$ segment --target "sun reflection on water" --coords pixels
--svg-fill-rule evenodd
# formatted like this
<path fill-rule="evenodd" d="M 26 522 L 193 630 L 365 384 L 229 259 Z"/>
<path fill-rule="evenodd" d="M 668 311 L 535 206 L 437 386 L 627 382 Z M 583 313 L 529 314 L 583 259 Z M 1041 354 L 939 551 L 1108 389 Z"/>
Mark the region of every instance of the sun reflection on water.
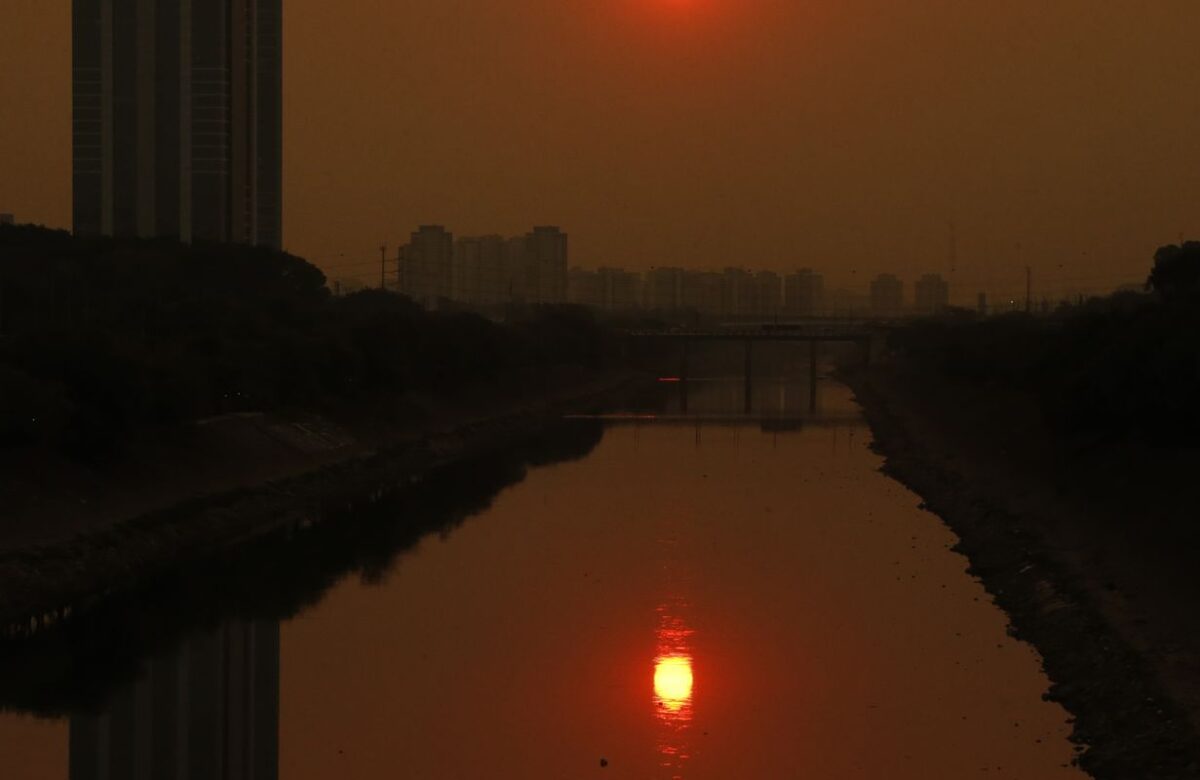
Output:
<path fill-rule="evenodd" d="M 690 703 L 694 679 L 692 669 L 692 659 L 688 656 L 660 656 L 655 662 L 654 688 L 657 699 L 662 707 L 672 713 L 679 713 Z"/>
<path fill-rule="evenodd" d="M 669 772 L 672 778 L 681 778 L 684 764 L 690 758 L 689 733 L 693 717 L 693 701 L 695 682 L 694 664 L 691 645 L 692 631 L 681 616 L 687 604 L 677 601 L 659 607 L 659 624 L 657 634 L 657 654 L 654 660 L 653 686 L 655 715 L 660 725 L 660 735 L 658 749 L 661 767 Z"/>

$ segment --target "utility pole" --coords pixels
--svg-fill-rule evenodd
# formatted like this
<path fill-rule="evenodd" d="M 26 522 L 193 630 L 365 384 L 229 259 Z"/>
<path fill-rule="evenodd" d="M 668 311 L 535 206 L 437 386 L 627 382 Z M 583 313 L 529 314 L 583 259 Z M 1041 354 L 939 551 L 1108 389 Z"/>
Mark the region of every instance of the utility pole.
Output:
<path fill-rule="evenodd" d="M 380 245 L 381 261 L 380 290 L 386 290 L 386 255 L 387 245 L 386 242 Z"/>
<path fill-rule="evenodd" d="M 1026 278 L 1026 305 L 1025 303 L 1026 314 L 1032 314 L 1032 270 L 1030 266 L 1025 266 Z"/>

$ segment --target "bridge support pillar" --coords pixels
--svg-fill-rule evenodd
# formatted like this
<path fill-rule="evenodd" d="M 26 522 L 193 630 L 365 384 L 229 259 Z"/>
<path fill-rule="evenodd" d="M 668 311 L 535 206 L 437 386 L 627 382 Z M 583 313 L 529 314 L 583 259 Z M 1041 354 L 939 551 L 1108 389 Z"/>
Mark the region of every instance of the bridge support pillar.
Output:
<path fill-rule="evenodd" d="M 752 401 L 752 367 L 753 341 L 747 338 L 744 343 L 745 347 L 745 378 L 744 397 L 745 413 L 751 413 L 753 404 Z"/>
<path fill-rule="evenodd" d="M 688 412 L 689 367 L 690 349 L 690 340 L 684 339 L 682 343 L 680 371 L 680 390 L 681 410 L 684 414 Z"/>
<path fill-rule="evenodd" d="M 814 414 L 817 410 L 817 386 L 818 370 L 819 340 L 813 339 L 808 343 L 810 344 L 809 387 L 810 392 L 809 403 L 810 412 Z"/>

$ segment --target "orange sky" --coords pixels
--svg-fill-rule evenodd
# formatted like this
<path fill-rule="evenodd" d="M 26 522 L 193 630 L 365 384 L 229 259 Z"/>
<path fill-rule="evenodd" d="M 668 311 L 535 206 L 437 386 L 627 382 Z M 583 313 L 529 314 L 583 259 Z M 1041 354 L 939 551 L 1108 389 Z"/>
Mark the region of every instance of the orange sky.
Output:
<path fill-rule="evenodd" d="M 575 264 L 817 267 L 836 285 L 865 287 L 865 277 L 888 268 L 909 277 L 930 269 L 949 273 L 949 222 L 957 224 L 960 260 L 953 276 L 956 298 L 967 301 L 979 287 L 1001 292 L 1023 289 L 1023 265 L 1033 265 L 1040 292 L 1108 286 L 1142 277 L 1156 245 L 1200 234 L 1200 52 L 1200 6 L 1195 0 L 1016 0 L 989 4 L 946 0 L 429 0 L 286 0 L 285 238 L 287 246 L 339 275 L 371 275 L 380 241 L 395 245 L 418 223 L 442 222 L 458 233 L 519 232 L 536 223 L 558 223 L 571 233 Z M 0 210 L 59 227 L 69 224 L 69 3 L 64 0 L 0 0 Z"/>

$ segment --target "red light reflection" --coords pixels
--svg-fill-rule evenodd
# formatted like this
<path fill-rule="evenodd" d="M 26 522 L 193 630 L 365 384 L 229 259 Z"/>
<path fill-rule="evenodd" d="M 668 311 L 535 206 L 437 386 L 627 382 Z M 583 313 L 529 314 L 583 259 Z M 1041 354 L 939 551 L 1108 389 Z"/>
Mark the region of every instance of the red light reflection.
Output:
<path fill-rule="evenodd" d="M 693 719 L 693 709 L 695 678 L 691 641 L 693 633 L 682 616 L 687 603 L 676 601 L 658 607 L 657 653 L 654 660 L 653 701 L 660 734 L 658 747 L 660 767 L 669 771 L 672 778 L 682 778 L 683 767 L 690 757 L 689 734 Z"/>

